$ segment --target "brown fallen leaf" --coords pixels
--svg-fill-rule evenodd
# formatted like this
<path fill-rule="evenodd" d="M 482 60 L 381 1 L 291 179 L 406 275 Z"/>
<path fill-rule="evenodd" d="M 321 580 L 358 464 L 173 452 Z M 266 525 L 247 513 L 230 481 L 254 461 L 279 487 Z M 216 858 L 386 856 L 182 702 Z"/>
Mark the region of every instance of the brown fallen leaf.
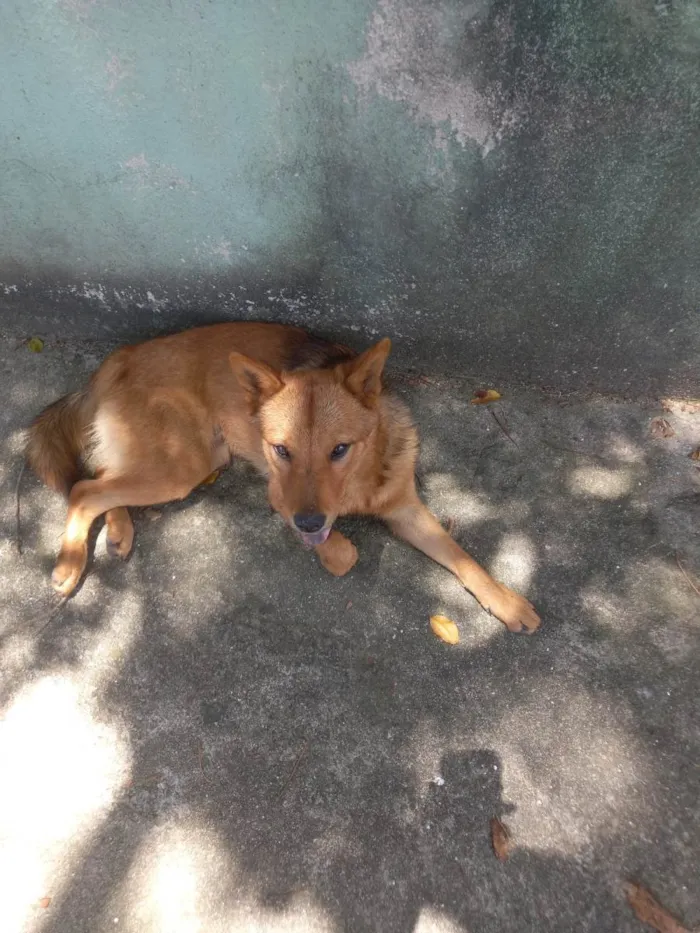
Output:
<path fill-rule="evenodd" d="M 647 889 L 635 883 L 627 882 L 624 887 L 625 895 L 630 906 L 639 920 L 654 928 L 659 933 L 689 933 L 691 932 L 672 916 L 653 896 Z"/>
<path fill-rule="evenodd" d="M 36 353 L 41 353 L 44 347 L 44 343 L 42 339 L 38 337 L 31 337 L 27 342 L 27 346 L 30 351 Z"/>
<path fill-rule="evenodd" d="M 491 389 L 485 390 L 476 390 L 474 397 L 470 400 L 472 404 L 485 404 L 496 401 L 501 400 L 501 395 L 498 391 Z"/>
<path fill-rule="evenodd" d="M 664 438 L 669 438 L 675 436 L 675 432 L 666 418 L 658 417 L 653 419 L 650 426 L 650 432 L 653 437 Z"/>
<path fill-rule="evenodd" d="M 51 896 L 45 896 L 40 898 L 38 902 L 38 906 L 43 909 L 45 909 L 49 907 L 51 903 Z"/>
<path fill-rule="evenodd" d="M 494 817 L 490 820 L 491 840 L 494 852 L 499 861 L 506 861 L 510 854 L 511 846 L 511 839 L 510 834 L 507 828 L 500 819 Z"/>
<path fill-rule="evenodd" d="M 698 448 L 697 448 L 689 454 L 690 459 L 697 461 L 700 461 L 700 447 Z"/>
<path fill-rule="evenodd" d="M 448 618 L 442 615 L 435 615 L 430 617 L 430 625 L 433 632 L 439 639 L 449 644 L 457 644 L 459 641 L 459 632 L 455 623 Z"/>
<path fill-rule="evenodd" d="M 694 413 L 700 412 L 700 399 L 685 398 L 665 398 L 661 400 L 661 405 L 664 410 L 670 412 L 677 409 L 683 412 Z"/>
<path fill-rule="evenodd" d="M 145 509 L 143 514 L 148 520 L 153 522 L 159 520 L 162 516 L 162 512 L 156 509 L 150 507 Z"/>
<path fill-rule="evenodd" d="M 454 533 L 456 526 L 456 522 L 453 516 L 449 516 L 445 523 L 445 527 L 448 534 L 452 536 Z"/>
<path fill-rule="evenodd" d="M 201 484 L 202 486 L 211 485 L 217 481 L 219 475 L 219 471 L 215 470 L 205 478 Z"/>

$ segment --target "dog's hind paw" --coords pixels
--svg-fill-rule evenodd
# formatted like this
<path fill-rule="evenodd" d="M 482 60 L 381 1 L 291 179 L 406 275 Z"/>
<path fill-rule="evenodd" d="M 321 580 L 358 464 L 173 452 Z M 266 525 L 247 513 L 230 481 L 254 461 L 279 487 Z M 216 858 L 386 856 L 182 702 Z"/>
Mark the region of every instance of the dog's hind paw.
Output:
<path fill-rule="evenodd" d="M 113 558 L 117 557 L 125 560 L 131 552 L 133 544 L 133 528 L 128 534 L 124 534 L 120 539 L 114 541 L 109 535 L 106 540 L 106 549 L 109 556 Z"/>
<path fill-rule="evenodd" d="M 79 583 L 87 562 L 87 549 L 85 545 L 74 545 L 62 548 L 52 574 L 52 584 L 57 593 L 64 597 L 69 596 Z"/>

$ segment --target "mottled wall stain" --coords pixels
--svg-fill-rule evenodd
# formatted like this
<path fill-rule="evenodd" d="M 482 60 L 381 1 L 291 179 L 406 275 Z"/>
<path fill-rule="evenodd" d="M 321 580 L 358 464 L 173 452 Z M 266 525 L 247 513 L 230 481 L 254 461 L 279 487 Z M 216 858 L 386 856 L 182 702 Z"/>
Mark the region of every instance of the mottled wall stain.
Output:
<path fill-rule="evenodd" d="M 488 0 L 473 0 L 456 4 L 451 0 L 380 0 L 366 31 L 366 51 L 362 58 L 347 65 L 348 73 L 364 97 L 372 91 L 390 100 L 404 102 L 416 117 L 436 126 L 436 146 L 444 149 L 444 124 L 449 124 L 457 141 L 463 146 L 475 142 L 486 151 L 492 146 L 494 132 L 483 96 L 477 91 L 470 71 L 479 67 L 478 52 L 465 37 L 471 23 L 483 18 L 490 5 Z"/>

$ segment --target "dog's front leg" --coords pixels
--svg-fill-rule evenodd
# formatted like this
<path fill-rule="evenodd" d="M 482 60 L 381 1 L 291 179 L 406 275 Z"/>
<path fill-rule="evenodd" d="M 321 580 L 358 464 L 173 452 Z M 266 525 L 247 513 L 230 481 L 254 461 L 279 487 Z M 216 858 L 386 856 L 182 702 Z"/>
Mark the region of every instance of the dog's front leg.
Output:
<path fill-rule="evenodd" d="M 417 499 L 410 505 L 401 507 L 382 515 L 396 535 L 404 539 L 452 572 L 473 595 L 484 608 L 503 622 L 510 631 L 532 633 L 539 627 L 540 620 L 532 605 L 524 598 L 495 580 L 453 540 L 423 503 Z"/>
<path fill-rule="evenodd" d="M 336 530 L 332 530 L 330 535 L 324 543 L 315 547 L 316 552 L 324 567 L 331 573 L 337 576 L 343 576 L 354 566 L 358 558 L 358 553 L 356 548 L 350 540 Z"/>

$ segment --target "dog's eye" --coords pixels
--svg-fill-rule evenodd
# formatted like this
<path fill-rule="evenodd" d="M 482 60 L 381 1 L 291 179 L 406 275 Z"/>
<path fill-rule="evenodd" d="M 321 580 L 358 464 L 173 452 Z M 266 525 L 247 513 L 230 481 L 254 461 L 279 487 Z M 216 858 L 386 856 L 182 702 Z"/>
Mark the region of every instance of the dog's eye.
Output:
<path fill-rule="evenodd" d="M 341 443 L 336 446 L 333 450 L 330 455 L 330 460 L 336 461 L 342 459 L 347 453 L 351 445 L 347 443 Z"/>
<path fill-rule="evenodd" d="M 275 452 L 281 459 L 285 460 L 289 460 L 291 456 L 289 451 L 284 445 L 278 444 L 272 446 Z"/>

